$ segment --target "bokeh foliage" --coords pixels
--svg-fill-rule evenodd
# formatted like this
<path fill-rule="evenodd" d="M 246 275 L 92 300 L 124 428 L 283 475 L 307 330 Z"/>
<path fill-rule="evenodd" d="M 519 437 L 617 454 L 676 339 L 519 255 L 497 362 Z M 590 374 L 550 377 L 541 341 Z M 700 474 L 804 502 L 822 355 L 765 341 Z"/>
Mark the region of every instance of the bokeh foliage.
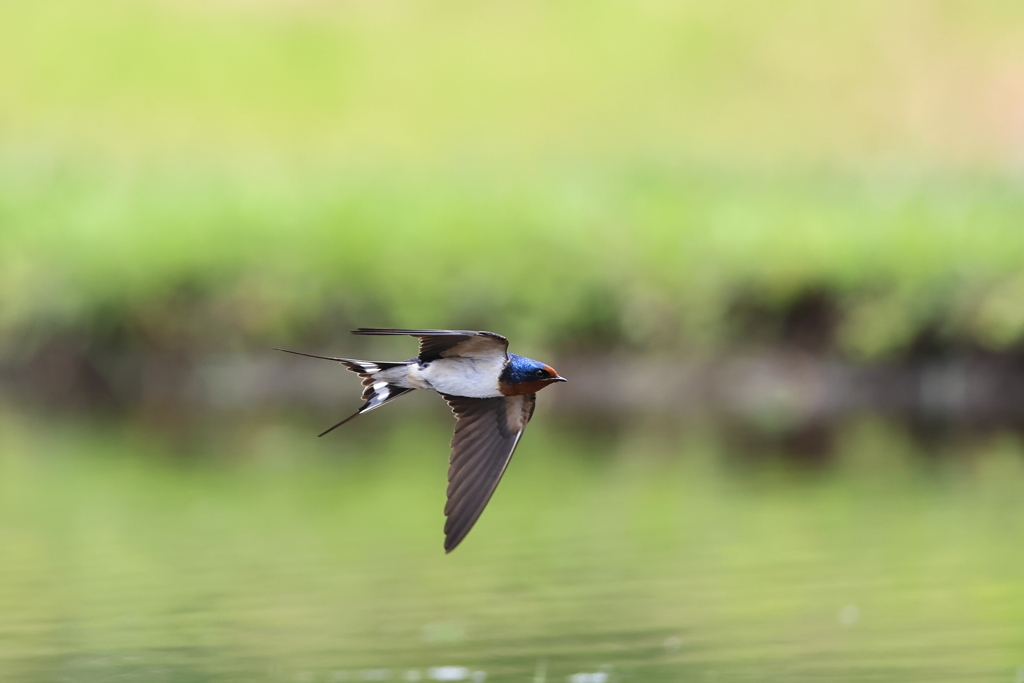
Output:
<path fill-rule="evenodd" d="M 999 349 L 1017 342 L 1024 331 L 1022 188 L 1018 170 L 1024 149 L 1024 10 L 1008 2 L 811 3 L 801 2 L 376 3 L 43 1 L 0 6 L 0 335 L 33 339 L 70 327 L 156 345 L 236 346 L 291 337 L 324 340 L 349 324 L 493 327 L 536 343 L 626 345 L 650 349 L 730 340 L 730 315 L 741 298 L 778 312 L 807 291 L 826 291 L 841 311 L 837 348 L 860 358 L 898 351 L 925 325 Z"/>

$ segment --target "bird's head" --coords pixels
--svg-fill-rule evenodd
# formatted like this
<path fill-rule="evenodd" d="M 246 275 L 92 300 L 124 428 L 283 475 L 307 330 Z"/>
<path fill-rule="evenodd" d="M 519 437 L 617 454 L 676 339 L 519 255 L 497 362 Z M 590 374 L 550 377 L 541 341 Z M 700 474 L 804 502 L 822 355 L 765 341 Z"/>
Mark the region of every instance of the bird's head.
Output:
<path fill-rule="evenodd" d="M 534 393 L 555 382 L 563 382 L 568 381 L 559 375 L 552 367 L 541 362 L 509 353 L 509 361 L 499 379 L 499 386 L 504 395 L 520 395 Z"/>

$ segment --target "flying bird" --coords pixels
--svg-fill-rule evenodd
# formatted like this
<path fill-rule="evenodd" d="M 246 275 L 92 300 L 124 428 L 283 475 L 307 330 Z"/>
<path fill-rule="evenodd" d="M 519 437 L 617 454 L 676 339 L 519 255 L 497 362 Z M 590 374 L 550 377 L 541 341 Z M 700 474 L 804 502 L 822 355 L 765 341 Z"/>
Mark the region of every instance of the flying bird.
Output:
<path fill-rule="evenodd" d="M 463 540 L 478 519 L 497 486 L 534 411 L 537 392 L 552 383 L 567 381 L 549 365 L 508 352 L 508 340 L 502 335 L 486 331 L 414 329 L 360 328 L 351 333 L 357 335 L 405 335 L 419 338 L 419 352 L 416 358 L 398 362 L 380 362 L 330 357 L 278 349 L 289 353 L 339 362 L 362 379 L 364 404 L 353 414 L 324 431 L 320 436 L 415 389 L 428 389 L 442 394 L 456 418 L 449 462 L 444 549 L 449 553 Z"/>

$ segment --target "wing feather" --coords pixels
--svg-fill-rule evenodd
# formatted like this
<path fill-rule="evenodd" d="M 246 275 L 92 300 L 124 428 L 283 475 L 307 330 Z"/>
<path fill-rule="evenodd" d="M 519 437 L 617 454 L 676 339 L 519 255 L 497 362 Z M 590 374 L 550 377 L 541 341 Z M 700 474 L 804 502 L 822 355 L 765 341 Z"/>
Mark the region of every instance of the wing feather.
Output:
<path fill-rule="evenodd" d="M 445 551 L 450 552 L 462 541 L 479 517 L 498 484 L 511 458 L 525 427 L 532 415 L 535 403 L 535 394 L 480 399 L 451 396 L 445 397 L 457 419 L 451 446 L 452 450 L 448 475 L 445 534 Z"/>
<path fill-rule="evenodd" d="M 372 328 L 359 328 L 351 333 L 357 335 L 397 335 L 418 337 L 420 341 L 418 359 L 425 363 L 445 357 L 458 356 L 492 356 L 498 354 L 507 355 L 508 339 L 496 333 L 484 331 L 424 329 Z"/>

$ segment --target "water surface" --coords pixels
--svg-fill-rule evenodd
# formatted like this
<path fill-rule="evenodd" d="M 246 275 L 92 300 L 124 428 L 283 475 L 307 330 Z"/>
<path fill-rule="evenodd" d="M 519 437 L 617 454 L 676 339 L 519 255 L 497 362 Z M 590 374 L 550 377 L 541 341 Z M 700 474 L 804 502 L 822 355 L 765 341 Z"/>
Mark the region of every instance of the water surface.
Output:
<path fill-rule="evenodd" d="M 618 426 L 538 415 L 488 510 L 460 548 L 445 556 L 441 534 L 449 422 L 413 415 L 367 421 L 329 439 L 314 439 L 317 426 L 271 417 L 191 429 L 49 420 L 8 411 L 0 418 L 0 663 L 3 681 L 419 681 L 442 680 L 594 683 L 734 680 L 1011 681 L 1024 679 L 1024 458 L 1011 435 L 919 445 L 900 428 L 865 418 L 840 428 L 832 452 L 812 459 L 731 439 L 726 428 L 637 419 Z"/>

